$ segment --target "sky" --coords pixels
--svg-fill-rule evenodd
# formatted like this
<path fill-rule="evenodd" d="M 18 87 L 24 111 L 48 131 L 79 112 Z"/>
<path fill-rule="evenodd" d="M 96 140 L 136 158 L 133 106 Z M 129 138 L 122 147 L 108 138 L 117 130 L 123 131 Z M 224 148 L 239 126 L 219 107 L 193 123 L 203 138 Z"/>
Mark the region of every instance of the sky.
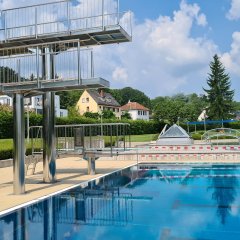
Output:
<path fill-rule="evenodd" d="M 141 90 L 151 98 L 159 96 L 173 95 L 179 93 L 189 94 L 194 92 L 200 94 L 204 93 L 203 87 L 207 88 L 206 81 L 209 71 L 209 64 L 214 54 L 218 54 L 221 60 L 230 76 L 232 84 L 232 89 L 235 89 L 235 100 L 240 101 L 240 14 L 240 0 L 147 0 L 119 0 L 121 11 L 131 10 L 132 14 L 133 30 L 133 41 L 130 43 L 126 43 L 97 47 L 94 49 L 95 69 L 96 74 L 110 81 L 111 88 L 120 88 L 129 86 Z M 37 3 L 49 2 L 49 0 L 0 0 L 0 8 L 6 8 L 16 6 L 22 6 Z M 104 0 L 111 3 L 116 0 Z M 74 0 L 76 2 L 83 0 Z"/>

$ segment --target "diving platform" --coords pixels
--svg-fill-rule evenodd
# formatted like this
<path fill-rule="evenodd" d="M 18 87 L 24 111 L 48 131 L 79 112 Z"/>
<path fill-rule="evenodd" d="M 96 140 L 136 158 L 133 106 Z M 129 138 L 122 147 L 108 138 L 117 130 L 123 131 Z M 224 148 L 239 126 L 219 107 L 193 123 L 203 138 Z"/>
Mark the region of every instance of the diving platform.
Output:
<path fill-rule="evenodd" d="M 27 45 L 20 47 L 16 47 L 0 49 L 0 93 L 7 94 L 20 93 L 30 95 L 42 94 L 49 91 L 67 91 L 75 89 L 98 88 L 108 88 L 110 84 L 107 80 L 95 76 L 94 65 L 94 59 L 93 50 L 90 48 L 82 48 L 79 40 L 70 40 L 72 41 L 58 42 L 36 45 Z"/>
<path fill-rule="evenodd" d="M 29 82 L 9 84 L 4 84 L 0 85 L 0 93 L 7 93 L 9 94 L 19 92 L 17 93 L 22 93 L 29 97 L 29 96 L 36 95 L 40 95 L 46 92 L 53 91 L 62 91 L 79 90 L 89 88 L 107 88 L 109 87 L 109 83 L 108 81 L 104 79 L 99 77 L 100 78 L 82 79 L 80 81 L 77 79 L 70 80 L 48 81 L 33 81 Z"/>
<path fill-rule="evenodd" d="M 128 42 L 132 40 L 131 12 L 119 13 L 119 1 L 115 4 L 111 4 L 107 1 L 84 0 L 79 3 L 75 1 L 65 0 L 63 1 L 53 2 L 17 8 L 6 9 L 1 12 L 0 19 L 0 48 L 17 47 L 26 45 L 48 43 L 59 41 L 65 41 L 77 39 L 81 42 L 81 46 L 104 45 L 104 44 Z"/>

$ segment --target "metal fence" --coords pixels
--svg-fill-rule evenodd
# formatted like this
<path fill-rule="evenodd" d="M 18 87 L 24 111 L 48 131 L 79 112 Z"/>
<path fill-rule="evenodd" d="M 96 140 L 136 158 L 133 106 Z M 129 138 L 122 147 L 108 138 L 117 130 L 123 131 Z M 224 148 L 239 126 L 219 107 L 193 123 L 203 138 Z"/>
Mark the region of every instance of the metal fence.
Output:
<path fill-rule="evenodd" d="M 59 125 L 55 127 L 56 135 L 56 147 L 58 154 L 62 154 L 75 153 L 83 154 L 87 150 L 99 150 L 106 149 L 110 152 L 112 152 L 116 149 L 120 148 L 125 149 L 131 147 L 130 130 L 130 125 L 123 123 L 104 123 L 102 124 L 87 124 L 65 125 Z M 43 147 L 42 130 L 42 126 L 34 126 L 29 129 L 33 155 L 36 151 L 38 153 L 42 151 Z"/>
<path fill-rule="evenodd" d="M 5 41 L 24 38 L 40 38 L 48 35 L 61 34 L 83 31 L 88 31 L 92 29 L 102 29 L 117 25 L 122 27 L 127 33 L 131 34 L 131 18 L 130 13 L 119 13 L 119 0 L 115 1 L 103 0 L 81 0 L 80 2 L 65 0 L 66 1 L 61 1 L 25 7 L 3 10 L 0 16 L 0 23 L 1 27 L 0 32 L 0 41 Z"/>
<path fill-rule="evenodd" d="M 201 136 L 202 140 L 211 141 L 211 139 L 218 139 L 222 137 L 226 137 L 238 139 L 239 143 L 240 141 L 240 131 L 234 129 L 226 128 L 216 128 L 218 129 L 213 129 L 206 132 Z"/>

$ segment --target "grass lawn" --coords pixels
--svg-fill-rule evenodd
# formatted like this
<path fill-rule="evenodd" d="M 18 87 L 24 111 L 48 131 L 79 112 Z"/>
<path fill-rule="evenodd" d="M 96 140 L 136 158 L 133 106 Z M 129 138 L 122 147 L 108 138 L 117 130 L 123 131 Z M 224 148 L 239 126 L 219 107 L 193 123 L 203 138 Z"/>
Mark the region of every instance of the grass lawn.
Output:
<path fill-rule="evenodd" d="M 11 139 L 0 139 L 0 150 L 6 150 L 14 148 L 13 147 L 13 140 Z"/>
<path fill-rule="evenodd" d="M 134 142 L 145 142 L 156 141 L 157 139 L 159 134 L 147 134 L 143 135 L 131 135 L 131 141 Z"/>
<path fill-rule="evenodd" d="M 13 149 L 13 139 L 0 139 L 0 150 L 6 150 Z M 27 148 L 31 148 L 31 139 L 29 143 L 28 144 L 25 140 L 25 142 Z M 40 147 L 40 140 L 39 143 L 37 143 Z M 36 147 L 36 144 L 35 145 Z"/>
<path fill-rule="evenodd" d="M 134 142 L 147 142 L 156 140 L 158 136 L 158 134 L 146 134 L 144 135 L 132 135 L 131 137 L 131 141 Z M 0 139 L 0 150 L 5 150 L 14 148 L 13 147 L 13 140 L 11 139 Z M 30 143 L 26 145 L 29 147 L 31 146 L 31 141 Z M 126 136 L 126 140 L 128 141 L 128 136 Z"/>

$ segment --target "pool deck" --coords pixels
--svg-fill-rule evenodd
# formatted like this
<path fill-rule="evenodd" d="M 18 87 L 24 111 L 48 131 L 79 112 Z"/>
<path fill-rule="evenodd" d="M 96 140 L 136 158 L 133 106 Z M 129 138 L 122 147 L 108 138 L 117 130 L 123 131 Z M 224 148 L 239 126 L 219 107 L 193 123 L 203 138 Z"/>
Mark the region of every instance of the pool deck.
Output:
<path fill-rule="evenodd" d="M 22 195 L 13 195 L 13 167 L 0 168 L 0 214 L 6 213 L 8 211 L 25 204 L 31 202 L 37 201 L 45 197 L 68 188 L 75 186 L 79 184 L 102 176 L 110 173 L 133 165 L 137 163 L 135 158 L 129 157 L 121 160 L 115 157 L 111 158 L 100 158 L 96 163 L 96 170 L 97 174 L 93 176 L 87 175 L 87 162 L 83 160 L 78 157 L 67 157 L 69 158 L 57 159 L 57 182 L 53 184 L 49 184 L 43 183 L 42 178 L 42 163 L 38 163 L 36 169 L 35 175 L 26 175 L 26 194 Z M 240 163 L 240 160 L 223 160 L 219 159 L 216 161 L 208 159 L 204 160 L 195 160 L 190 162 L 199 163 L 205 162 L 214 163 Z M 149 161 L 145 161 L 143 162 L 170 163 L 189 163 L 189 160 L 167 160 L 155 160 L 149 159 Z"/>

